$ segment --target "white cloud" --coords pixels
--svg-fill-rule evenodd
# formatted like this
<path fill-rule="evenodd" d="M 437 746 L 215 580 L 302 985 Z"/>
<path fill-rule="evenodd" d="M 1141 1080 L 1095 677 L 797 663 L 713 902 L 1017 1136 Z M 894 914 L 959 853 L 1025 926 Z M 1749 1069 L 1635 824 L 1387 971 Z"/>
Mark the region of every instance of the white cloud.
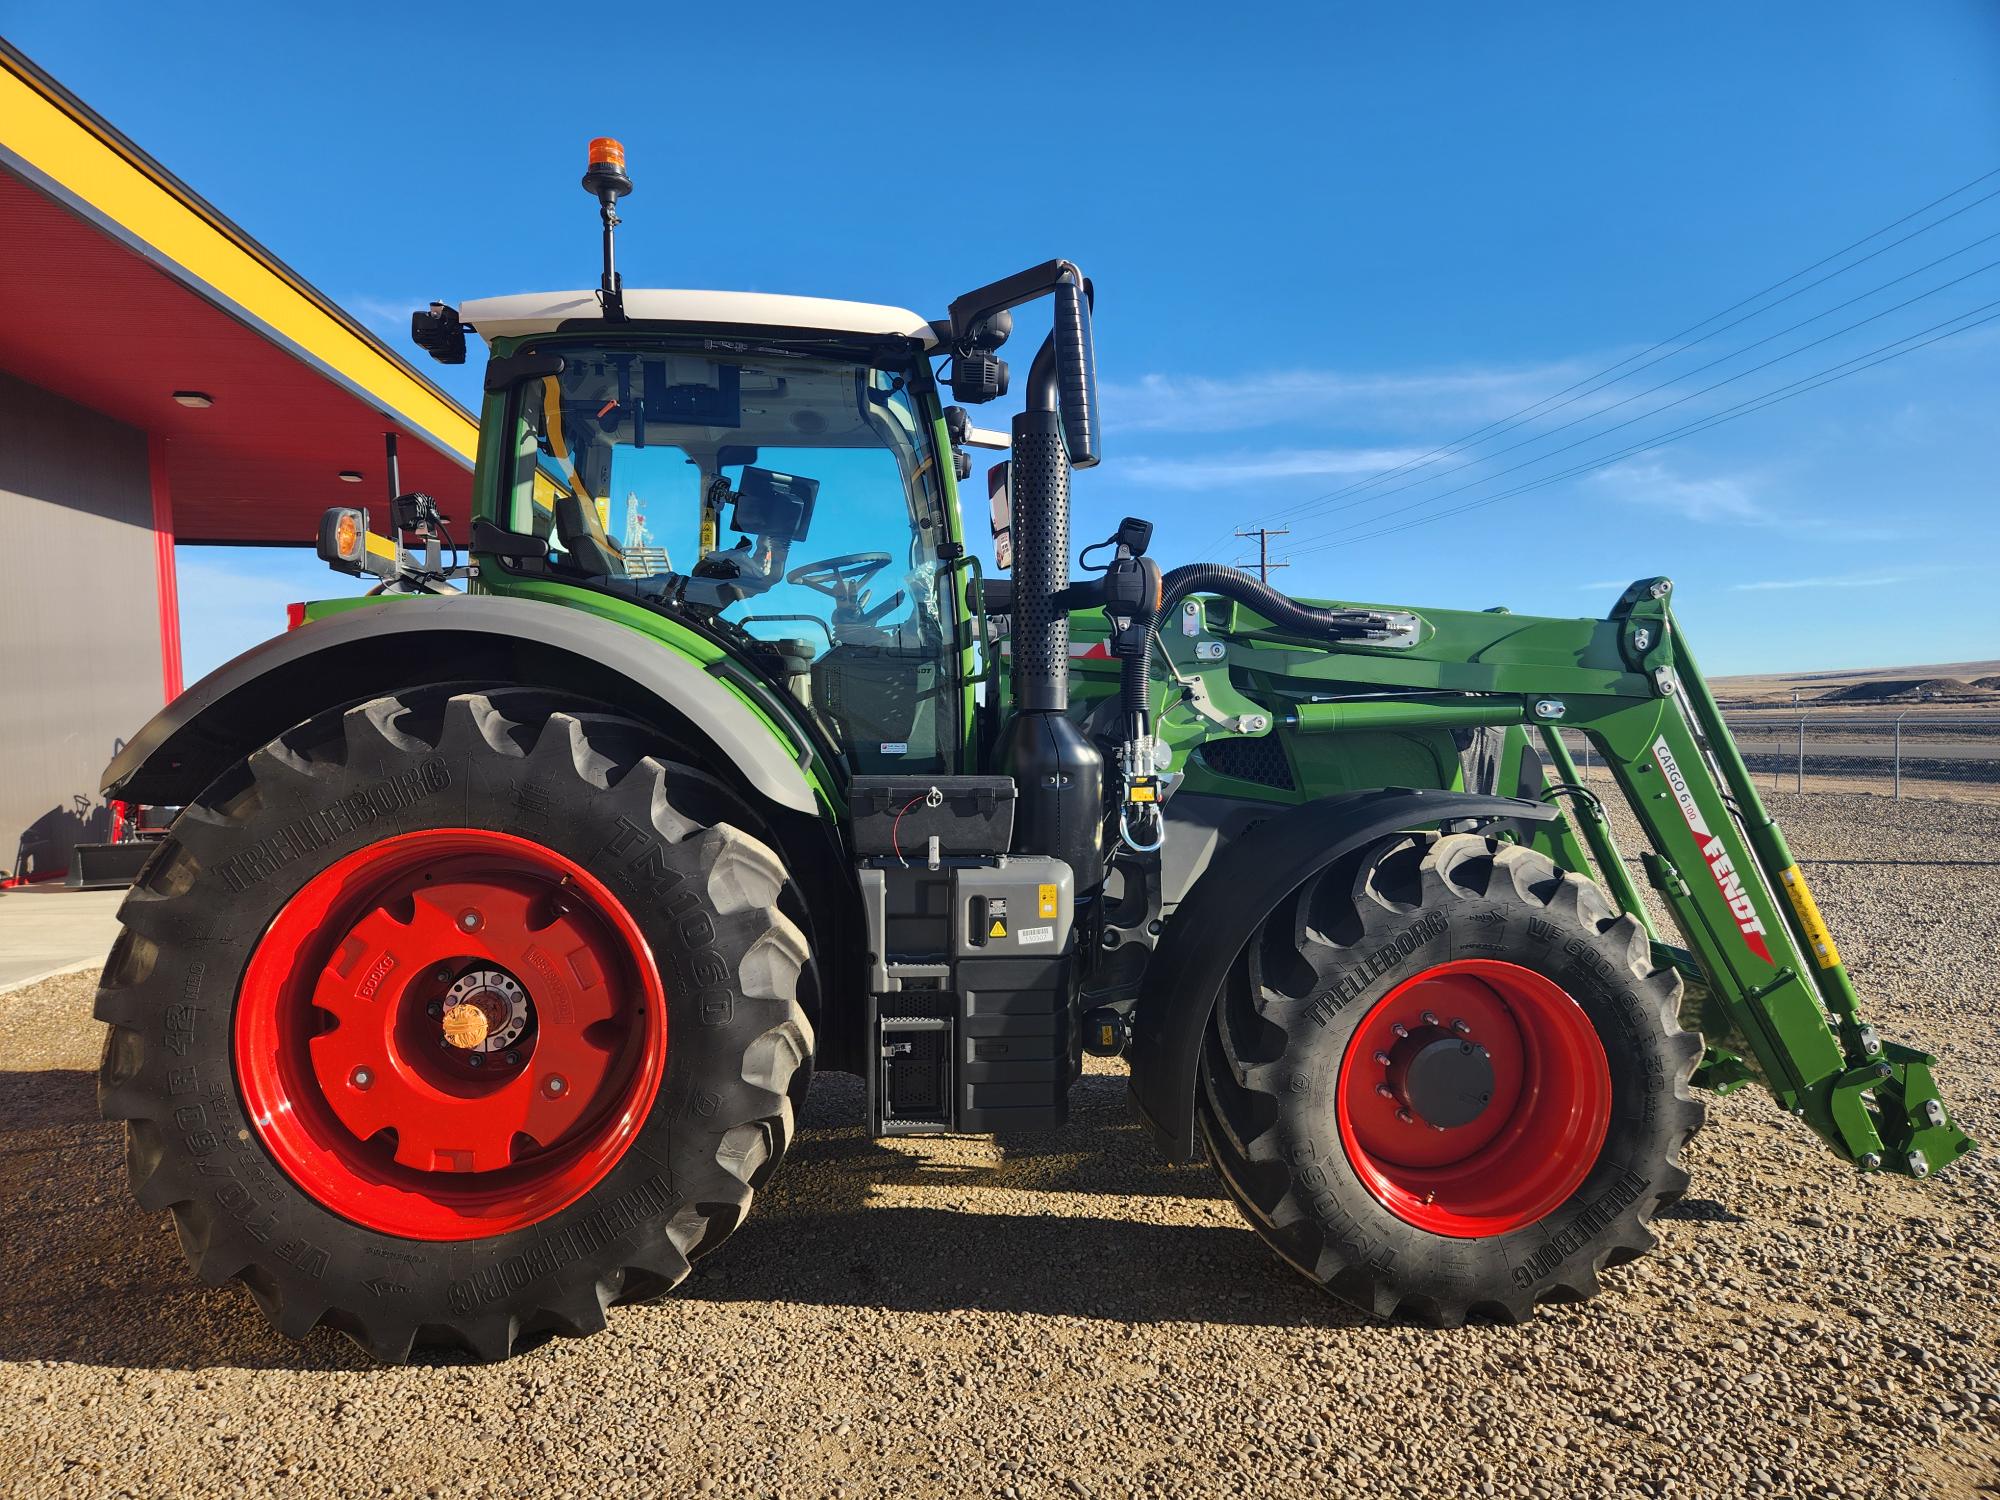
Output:
<path fill-rule="evenodd" d="M 358 296 L 345 300 L 344 307 L 363 323 L 386 335 L 392 335 L 406 343 L 409 337 L 411 313 L 429 306 L 430 297 L 412 297 L 404 299 L 388 299 L 371 296 Z"/>
<path fill-rule="evenodd" d="M 1421 456 L 1425 449 L 1330 447 L 1256 450 L 1182 458 L 1138 456 L 1120 461 L 1120 479 L 1172 489 L 1204 489 L 1280 479 L 1370 475 L 1405 464 Z"/>
<path fill-rule="evenodd" d="M 1148 374 L 1135 381 L 1105 381 L 1099 391 L 1106 424 L 1117 429 L 1204 432 L 1244 430 L 1288 423 L 1338 421 L 1396 422 L 1430 428 L 1443 424 L 1487 424 L 1545 400 L 1587 376 L 1592 366 L 1578 360 L 1529 366 L 1461 369 L 1410 373 L 1358 373 L 1321 369 L 1263 371 L 1225 377 Z M 1575 404 L 1575 410 L 1590 410 L 1606 400 L 1595 393 Z"/>
<path fill-rule="evenodd" d="M 1915 571 L 1866 573 L 1766 580 L 1731 585 L 1732 591 L 1765 591 L 1824 588 L 1867 588 L 1888 586 L 1910 582 L 1918 575 Z M 1934 572 L 1939 570 L 1917 570 Z"/>
<path fill-rule="evenodd" d="M 1778 520 L 1752 492 L 1754 481 L 1745 475 L 1718 475 L 1695 479 L 1681 478 L 1659 461 L 1647 460 L 1615 464 L 1590 476 L 1592 484 L 1623 504 L 1669 509 L 1696 523 L 1720 522 L 1748 525 L 1772 525 Z"/>

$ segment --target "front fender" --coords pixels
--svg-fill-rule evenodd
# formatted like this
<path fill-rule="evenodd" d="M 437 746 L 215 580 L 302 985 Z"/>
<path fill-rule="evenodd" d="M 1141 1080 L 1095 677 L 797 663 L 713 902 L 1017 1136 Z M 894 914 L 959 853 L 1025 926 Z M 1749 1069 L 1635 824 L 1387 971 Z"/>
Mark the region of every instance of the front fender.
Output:
<path fill-rule="evenodd" d="M 1203 1040 L 1223 981 L 1250 934 L 1272 908 L 1303 881 L 1350 854 L 1394 833 L 1461 819 L 1553 820 L 1559 811 L 1550 804 L 1496 796 L 1425 789 L 1393 788 L 1343 794 L 1309 803 L 1251 829 L 1219 850 L 1179 905 L 1147 965 L 1134 1014 L 1134 1030 L 1129 1052 L 1131 1097 L 1136 1110 L 1170 1161 L 1185 1162 L 1194 1158 L 1194 1102 Z"/>
<path fill-rule="evenodd" d="M 103 795 L 147 804 L 178 805 L 192 800 L 223 771 L 278 734 L 329 708 L 422 685 L 461 682 L 505 683 L 558 689 L 665 723 L 712 745 L 722 769 L 732 769 L 750 789 L 776 806 L 811 815 L 818 805 L 803 770 L 804 757 L 720 680 L 668 645 L 596 615 L 547 603 L 492 596 L 403 597 L 381 607 L 346 610 L 269 640 L 220 667 L 171 702 L 122 748 L 103 774 Z"/>

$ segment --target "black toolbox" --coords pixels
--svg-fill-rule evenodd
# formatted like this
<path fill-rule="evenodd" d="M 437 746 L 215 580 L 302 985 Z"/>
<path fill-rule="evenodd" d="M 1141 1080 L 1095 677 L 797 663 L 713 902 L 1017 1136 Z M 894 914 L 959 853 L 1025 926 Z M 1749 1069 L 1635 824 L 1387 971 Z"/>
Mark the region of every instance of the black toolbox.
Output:
<path fill-rule="evenodd" d="M 853 777 L 849 790 L 850 825 L 856 854 L 862 857 L 889 856 L 911 864 L 926 859 L 932 837 L 937 838 L 940 857 L 1005 854 L 1012 840 L 1016 790 L 1013 778 L 1003 775 L 959 775 L 955 776 L 885 775 Z"/>

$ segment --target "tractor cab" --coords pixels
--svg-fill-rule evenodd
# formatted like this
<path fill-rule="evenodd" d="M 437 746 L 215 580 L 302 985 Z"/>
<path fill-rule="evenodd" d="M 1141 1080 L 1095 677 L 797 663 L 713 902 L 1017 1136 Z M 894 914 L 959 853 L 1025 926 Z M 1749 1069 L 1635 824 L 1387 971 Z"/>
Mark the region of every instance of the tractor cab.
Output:
<path fill-rule="evenodd" d="M 859 304 L 748 294 L 632 290 L 614 319 L 593 293 L 528 294 L 467 303 L 459 315 L 492 345 L 485 423 L 504 436 L 496 461 L 481 470 L 473 550 L 492 558 L 480 586 L 504 591 L 515 580 L 548 579 L 618 597 L 687 626 L 757 670 L 819 724 L 854 769 L 954 770 L 960 736 L 956 659 L 962 639 L 945 565 L 959 550 L 938 406 L 926 356 L 936 337 L 916 314 Z"/>

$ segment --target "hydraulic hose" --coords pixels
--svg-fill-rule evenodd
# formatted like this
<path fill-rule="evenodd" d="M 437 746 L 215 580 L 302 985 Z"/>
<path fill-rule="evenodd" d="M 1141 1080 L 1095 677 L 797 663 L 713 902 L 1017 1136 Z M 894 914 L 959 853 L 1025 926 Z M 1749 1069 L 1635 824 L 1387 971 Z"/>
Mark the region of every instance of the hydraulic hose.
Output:
<path fill-rule="evenodd" d="M 1149 737 L 1149 669 L 1160 620 L 1170 614 L 1182 599 L 1195 592 L 1209 592 L 1231 598 L 1259 612 L 1283 630 L 1311 636 L 1351 638 L 1380 633 L 1382 621 L 1367 612 L 1328 610 L 1301 604 L 1241 570 L 1219 564 L 1197 563 L 1176 568 L 1161 578 L 1156 592 L 1139 617 L 1144 650 L 1121 659 L 1120 696 L 1128 742 Z"/>
<path fill-rule="evenodd" d="M 1371 625 L 1369 616 L 1361 612 L 1328 610 L 1300 604 L 1244 571 L 1220 564 L 1196 563 L 1176 568 L 1165 575 L 1157 615 L 1164 616 L 1183 598 L 1198 591 L 1223 595 L 1256 610 L 1284 630 L 1310 636 L 1351 637 L 1369 634 L 1380 625 Z"/>
<path fill-rule="evenodd" d="M 1125 718 L 1124 733 L 1128 743 L 1150 736 L 1149 673 L 1150 661 L 1164 595 L 1164 580 L 1156 564 L 1150 559 L 1142 559 L 1140 563 L 1147 584 L 1145 600 L 1136 617 L 1136 625 L 1141 646 L 1137 654 L 1122 655 L 1120 669 L 1120 699 Z"/>

